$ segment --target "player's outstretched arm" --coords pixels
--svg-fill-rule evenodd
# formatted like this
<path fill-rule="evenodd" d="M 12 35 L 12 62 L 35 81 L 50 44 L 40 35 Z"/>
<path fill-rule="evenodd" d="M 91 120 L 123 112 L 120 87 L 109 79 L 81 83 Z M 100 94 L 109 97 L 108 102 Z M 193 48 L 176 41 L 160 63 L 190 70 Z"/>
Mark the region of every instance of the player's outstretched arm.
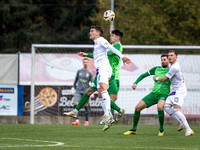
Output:
<path fill-rule="evenodd" d="M 83 57 L 88 57 L 93 59 L 93 54 L 89 54 L 84 52 L 80 52 L 79 51 L 78 56 Z"/>
<path fill-rule="evenodd" d="M 83 57 L 87 57 L 88 55 L 88 54 L 84 52 L 80 52 L 79 51 L 78 56 Z"/>
<path fill-rule="evenodd" d="M 121 58 L 123 58 L 125 56 L 110 44 L 108 43 L 107 42 L 108 46 L 109 47 L 105 47 L 110 50 Z"/>
<path fill-rule="evenodd" d="M 161 77 L 154 76 L 153 79 L 155 81 L 166 82 L 169 78 L 167 76 Z"/>

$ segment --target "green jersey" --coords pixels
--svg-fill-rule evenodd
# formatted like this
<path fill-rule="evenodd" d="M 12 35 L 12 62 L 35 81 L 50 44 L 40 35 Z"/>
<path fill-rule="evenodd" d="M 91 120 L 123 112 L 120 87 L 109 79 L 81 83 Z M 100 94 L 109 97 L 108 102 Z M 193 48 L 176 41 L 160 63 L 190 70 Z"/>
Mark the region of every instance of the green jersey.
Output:
<path fill-rule="evenodd" d="M 108 54 L 108 56 L 109 62 L 112 68 L 112 76 L 115 76 L 115 80 L 119 80 L 119 76 L 120 64 L 121 60 L 120 57 L 111 51 L 109 50 L 107 54 Z M 123 49 L 122 48 L 122 44 L 120 43 L 116 43 L 118 44 L 115 44 L 112 46 L 122 53 Z"/>
<path fill-rule="evenodd" d="M 120 57 L 111 51 L 109 50 L 107 54 L 108 54 L 108 56 L 109 62 L 112 68 L 112 76 L 114 76 L 114 80 L 119 80 L 119 76 L 120 64 L 121 60 Z M 118 44 L 115 44 L 112 46 L 122 53 L 123 49 L 122 48 L 122 44 L 120 43 L 116 43 Z M 93 54 L 88 54 L 88 57 L 93 58 Z"/>
<path fill-rule="evenodd" d="M 144 78 L 151 75 L 154 75 L 158 77 L 163 77 L 168 73 L 169 69 L 169 68 L 166 69 L 159 66 L 160 67 L 155 67 L 151 69 L 147 72 L 144 72 L 146 73 L 140 75 L 134 83 L 136 84 L 138 83 Z M 154 81 L 154 86 L 152 92 L 158 93 L 161 94 L 165 94 L 169 95 L 170 91 L 170 84 L 171 86 L 170 80 L 165 81 L 167 82 Z"/>

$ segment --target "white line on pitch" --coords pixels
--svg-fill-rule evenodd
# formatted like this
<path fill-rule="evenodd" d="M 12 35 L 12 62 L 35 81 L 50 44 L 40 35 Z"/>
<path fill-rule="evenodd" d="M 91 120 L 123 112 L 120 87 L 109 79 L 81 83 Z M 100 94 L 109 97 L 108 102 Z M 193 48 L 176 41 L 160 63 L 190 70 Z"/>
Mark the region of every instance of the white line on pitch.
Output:
<path fill-rule="evenodd" d="M 40 147 L 51 146 L 49 147 L 54 146 L 60 146 L 65 144 L 61 142 L 50 141 L 38 140 L 25 139 L 15 138 L 2 138 L 0 139 L 11 140 L 17 140 L 24 141 L 39 142 L 46 143 L 50 143 L 52 144 L 44 145 L 0 145 L 0 147 Z"/>
<path fill-rule="evenodd" d="M 64 144 L 66 145 L 62 145 L 62 147 L 75 148 L 95 148 L 110 149 L 146 149 L 150 150 L 148 149 L 155 150 L 198 150 L 198 148 L 179 148 L 163 147 L 122 147 L 116 146 L 118 147 L 112 146 L 82 146 L 68 145 Z"/>

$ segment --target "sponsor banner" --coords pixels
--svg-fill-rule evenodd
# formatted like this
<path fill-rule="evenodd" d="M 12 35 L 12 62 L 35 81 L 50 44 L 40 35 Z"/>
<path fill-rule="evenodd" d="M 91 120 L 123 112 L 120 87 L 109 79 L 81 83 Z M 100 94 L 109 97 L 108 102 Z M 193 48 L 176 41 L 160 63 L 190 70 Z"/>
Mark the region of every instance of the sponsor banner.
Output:
<path fill-rule="evenodd" d="M 17 116 L 18 112 L 18 90 L 17 85 L 0 85 L 0 116 Z"/>
<path fill-rule="evenodd" d="M 82 60 L 83 58 L 78 56 L 77 54 L 36 54 L 35 59 L 35 84 L 38 85 L 72 85 L 78 69 L 82 68 Z M 31 54 L 20 54 L 20 85 L 30 85 L 31 83 L 31 69 L 27 69 L 27 68 L 31 68 Z M 93 59 L 88 58 L 90 61 L 89 65 L 89 69 L 92 71 L 93 75 L 95 75 L 95 71 L 93 63 Z"/>
<path fill-rule="evenodd" d="M 60 115 L 62 116 L 64 112 L 66 112 L 70 111 L 74 109 L 73 98 L 74 100 L 74 92 L 70 89 L 73 87 L 69 86 L 36 86 L 36 93 L 34 104 L 34 114 L 37 115 L 41 116 Z M 90 115 L 91 116 L 99 116 L 103 115 L 103 112 L 102 108 L 99 103 L 96 92 L 94 95 L 92 95 L 89 101 Z M 30 87 L 28 86 L 24 86 L 24 93 L 25 97 L 24 98 L 23 115 L 30 115 Z M 84 115 L 85 110 L 84 107 L 80 110 L 80 115 Z"/>
<path fill-rule="evenodd" d="M 126 108 L 126 114 L 133 114 L 135 107 L 140 100 L 151 91 L 154 83 L 152 77 L 148 77 L 144 79 L 138 84 L 137 88 L 134 92 L 131 87 L 134 81 L 143 73 L 147 71 L 153 67 L 161 65 L 160 54 L 124 54 L 131 59 L 132 63 L 128 65 L 121 64 L 120 75 L 120 90 L 118 95 L 118 99 L 116 103 L 122 108 Z M 70 86 L 72 85 L 77 71 L 78 69 L 82 68 L 82 58 L 74 54 L 36 54 L 36 60 L 35 81 L 36 85 L 54 85 L 61 86 L 65 85 Z M 178 62 L 180 63 L 183 74 L 188 91 L 182 110 L 184 114 L 188 114 L 195 115 L 200 114 L 200 102 L 198 99 L 200 96 L 200 71 L 199 67 L 200 61 L 200 55 L 178 55 Z M 21 54 L 20 61 L 20 83 L 23 85 L 30 85 L 31 77 L 31 70 L 26 69 L 31 67 L 31 54 Z M 143 114 L 156 114 L 157 110 L 156 105 L 142 111 Z M 95 74 L 93 63 L 91 59 L 90 68 Z"/>

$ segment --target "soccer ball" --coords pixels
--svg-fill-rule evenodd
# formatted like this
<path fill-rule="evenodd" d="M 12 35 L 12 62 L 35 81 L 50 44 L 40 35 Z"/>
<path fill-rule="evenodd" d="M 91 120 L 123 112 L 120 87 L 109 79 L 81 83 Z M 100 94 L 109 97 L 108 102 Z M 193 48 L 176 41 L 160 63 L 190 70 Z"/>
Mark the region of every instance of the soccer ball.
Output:
<path fill-rule="evenodd" d="M 104 21 L 105 19 L 108 23 L 109 22 L 113 21 L 115 17 L 115 13 L 111 10 L 107 10 L 106 12 L 105 10 L 103 17 L 104 17 Z"/>

